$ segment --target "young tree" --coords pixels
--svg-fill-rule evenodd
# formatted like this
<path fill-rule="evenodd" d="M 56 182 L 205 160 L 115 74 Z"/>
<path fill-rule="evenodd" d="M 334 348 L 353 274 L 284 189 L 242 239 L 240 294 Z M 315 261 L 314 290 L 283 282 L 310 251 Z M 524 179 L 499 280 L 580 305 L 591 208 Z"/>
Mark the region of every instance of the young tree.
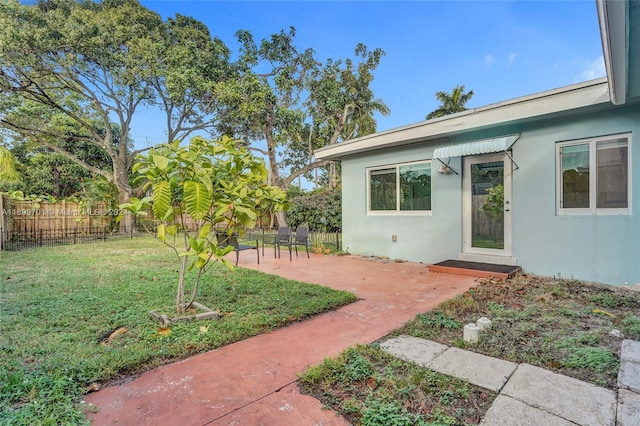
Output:
<path fill-rule="evenodd" d="M 239 234 L 243 228 L 252 228 L 256 223 L 258 210 L 267 209 L 279 210 L 283 208 L 286 196 L 280 189 L 266 184 L 267 172 L 263 162 L 254 157 L 236 141 L 227 137 L 211 142 L 197 136 L 191 140 L 188 147 L 181 146 L 178 142 L 159 146 L 150 150 L 147 155 L 140 156 L 133 169 L 152 192 L 152 197 L 139 200 L 133 197 L 131 202 L 120 206 L 137 215 L 145 215 L 149 204 L 154 218 L 161 223 L 157 227 L 157 238 L 172 249 L 179 263 L 176 309 L 180 315 L 194 303 L 200 279 L 211 264 L 221 261 L 232 269 L 232 265 L 223 257 L 234 248 L 230 246 L 221 247 L 216 236 L 216 227 L 230 234 Z M 185 299 L 187 271 L 195 268 L 190 299 Z"/>
<path fill-rule="evenodd" d="M 474 93 L 473 90 L 464 93 L 465 85 L 458 85 L 449 93 L 440 90 L 434 94 L 436 98 L 441 104 L 438 108 L 427 115 L 426 120 L 452 114 L 466 110 L 465 104 L 470 100 Z"/>

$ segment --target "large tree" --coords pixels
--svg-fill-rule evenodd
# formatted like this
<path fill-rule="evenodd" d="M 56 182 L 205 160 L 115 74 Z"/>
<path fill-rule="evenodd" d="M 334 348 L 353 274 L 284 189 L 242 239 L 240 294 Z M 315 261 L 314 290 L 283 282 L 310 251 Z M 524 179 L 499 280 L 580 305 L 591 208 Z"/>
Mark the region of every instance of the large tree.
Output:
<path fill-rule="evenodd" d="M 153 51 L 149 52 L 151 66 L 146 69 L 146 78 L 155 91 L 154 105 L 165 112 L 165 132 L 167 136 L 166 142 L 183 141 L 195 132 L 204 131 L 217 137 L 220 126 L 219 118 L 221 106 L 218 93 L 225 93 L 229 86 L 234 87 L 231 81 L 230 52 L 222 40 L 211 36 L 209 30 L 203 23 L 192 18 L 178 14 L 173 18 L 169 18 L 163 28 L 162 34 L 163 42 L 154 44 Z"/>
<path fill-rule="evenodd" d="M 70 0 L 43 1 L 34 6 L 24 6 L 15 0 L 0 3 L 0 86 L 2 93 L 0 100 L 0 125 L 23 137 L 34 141 L 65 157 L 93 173 L 104 177 L 118 188 L 120 202 L 128 202 L 130 197 L 129 170 L 135 153 L 127 149 L 131 121 L 136 108 L 153 98 L 153 92 L 141 77 L 140 69 L 145 63 L 145 53 L 162 21 L 158 15 L 142 7 L 136 2 L 109 0 L 98 3 L 78 3 Z M 70 143 L 88 143 L 104 151 L 111 161 L 111 169 L 107 170 L 90 164 L 63 147 Z M 119 144 L 114 146 L 111 122 L 117 123 L 122 133 Z M 125 219 L 123 226 L 132 225 Z"/>
<path fill-rule="evenodd" d="M 132 162 L 136 155 L 144 150 L 133 151 L 128 145 L 132 119 L 141 105 L 159 107 L 166 115 L 166 142 L 184 139 L 195 131 L 214 128 L 211 118 L 216 106 L 216 91 L 223 90 L 218 83 L 226 74 L 224 65 L 228 62 L 228 50 L 219 40 L 213 40 L 205 26 L 193 19 L 181 16 L 163 22 L 160 16 L 142 6 L 136 1 L 113 0 L 77 2 L 72 0 L 44 0 L 33 6 L 25 6 L 14 0 L 0 2 L 0 126 L 65 157 L 95 175 L 102 176 L 117 187 L 120 204 L 128 202 L 132 193 L 129 177 Z M 68 147 L 86 144 L 102 151 L 109 160 L 108 168 L 92 164 L 78 155 L 79 150 Z M 122 230 L 132 225 L 130 215 L 122 223 Z M 117 141 L 113 131 L 114 125 L 120 132 Z"/>
<path fill-rule="evenodd" d="M 442 91 L 435 92 L 435 97 L 441 104 L 438 108 L 427 115 L 426 119 L 436 118 L 467 110 L 466 103 L 470 100 L 474 93 L 472 90 L 465 93 L 465 85 L 458 85 L 449 93 Z"/>
<path fill-rule="evenodd" d="M 284 183 L 288 185 L 298 176 L 320 166 L 326 165 L 326 161 L 314 162 L 311 155 L 314 149 L 374 133 L 377 125 L 374 114 L 388 115 L 390 111 L 383 100 L 375 97 L 370 86 L 373 79 L 373 72 L 379 64 L 384 52 L 380 47 L 370 52 L 364 44 L 358 44 L 355 49 L 355 55 L 359 60 L 358 64 L 349 58 L 345 60 L 329 60 L 321 67 L 315 69 L 309 80 L 309 95 L 306 105 L 308 109 L 310 124 L 306 129 L 303 140 L 307 142 L 309 158 L 306 164 L 300 161 L 304 156 L 305 150 L 303 145 L 299 147 L 293 143 L 289 145 L 284 164 L 291 167 L 291 173 Z M 334 162 L 329 162 L 329 187 L 335 187 L 336 174 Z"/>
<path fill-rule="evenodd" d="M 327 165 L 327 161 L 313 161 L 313 149 L 375 132 L 376 128 L 375 113 L 388 114 L 389 110 L 383 101 L 374 97 L 370 84 L 373 79 L 373 73 L 384 53 L 380 48 L 370 51 L 360 43 L 354 51 L 359 60 L 329 60 L 324 64 L 320 63 L 311 49 L 301 51 L 294 45 L 295 29 L 291 27 L 288 32 L 280 32 L 256 44 L 250 32 L 242 31 L 237 34 L 242 47 L 236 67 L 238 89 L 228 92 L 227 105 L 231 106 L 227 112 L 225 123 L 230 126 L 225 130 L 245 139 L 268 158 L 271 183 L 285 189 L 298 177 L 320 167 Z M 264 141 L 266 149 L 257 147 L 256 142 Z M 279 223 L 284 224 L 284 216 L 278 216 Z"/>

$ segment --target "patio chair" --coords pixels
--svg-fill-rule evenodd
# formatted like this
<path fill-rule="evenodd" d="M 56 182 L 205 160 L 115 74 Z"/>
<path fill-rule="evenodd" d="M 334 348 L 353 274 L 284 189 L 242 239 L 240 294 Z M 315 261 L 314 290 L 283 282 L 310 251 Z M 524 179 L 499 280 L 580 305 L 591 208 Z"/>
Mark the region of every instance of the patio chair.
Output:
<path fill-rule="evenodd" d="M 273 240 L 269 242 L 274 244 L 274 257 L 280 257 L 280 245 L 285 245 L 286 246 L 290 244 L 291 240 L 291 227 L 279 227 L 277 234 L 273 236 Z"/>
<path fill-rule="evenodd" d="M 309 232 L 308 228 L 304 227 L 298 227 L 296 230 L 295 237 L 289 239 L 288 243 L 281 243 L 281 245 L 288 246 L 290 255 L 290 260 L 292 260 L 292 247 L 295 247 L 296 257 L 298 257 L 298 246 L 304 246 L 309 259 Z"/>
<path fill-rule="evenodd" d="M 258 240 L 255 240 L 255 245 L 253 245 L 254 240 L 250 240 L 239 242 L 237 233 L 228 234 L 226 231 L 220 230 L 216 230 L 216 236 L 219 247 L 224 248 L 228 246 L 232 246 L 236 255 L 236 266 L 238 266 L 239 260 L 239 255 L 240 251 L 244 250 L 255 249 L 257 254 L 257 263 L 260 264 L 260 260 L 259 245 Z"/>

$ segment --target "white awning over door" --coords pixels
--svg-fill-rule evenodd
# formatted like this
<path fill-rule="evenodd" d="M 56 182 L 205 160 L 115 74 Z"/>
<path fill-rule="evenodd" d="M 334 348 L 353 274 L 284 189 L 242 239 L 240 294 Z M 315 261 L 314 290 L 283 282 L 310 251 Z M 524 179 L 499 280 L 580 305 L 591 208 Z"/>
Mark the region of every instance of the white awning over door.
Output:
<path fill-rule="evenodd" d="M 500 152 L 506 152 L 517 140 L 520 136 L 520 134 L 506 136 L 497 138 L 476 141 L 462 144 L 450 145 L 446 147 L 438 148 L 434 150 L 433 159 L 438 159 L 476 155 Z"/>

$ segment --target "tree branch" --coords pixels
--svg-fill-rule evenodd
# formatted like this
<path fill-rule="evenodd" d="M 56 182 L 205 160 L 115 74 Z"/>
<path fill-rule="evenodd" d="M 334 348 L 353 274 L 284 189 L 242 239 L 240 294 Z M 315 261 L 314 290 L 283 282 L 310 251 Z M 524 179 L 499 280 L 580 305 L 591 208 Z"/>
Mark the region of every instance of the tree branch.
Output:
<path fill-rule="evenodd" d="M 284 188 L 287 188 L 297 177 L 317 168 L 325 166 L 333 162 L 329 160 L 322 160 L 313 162 L 298 170 L 297 170 L 283 180 L 282 184 Z"/>

